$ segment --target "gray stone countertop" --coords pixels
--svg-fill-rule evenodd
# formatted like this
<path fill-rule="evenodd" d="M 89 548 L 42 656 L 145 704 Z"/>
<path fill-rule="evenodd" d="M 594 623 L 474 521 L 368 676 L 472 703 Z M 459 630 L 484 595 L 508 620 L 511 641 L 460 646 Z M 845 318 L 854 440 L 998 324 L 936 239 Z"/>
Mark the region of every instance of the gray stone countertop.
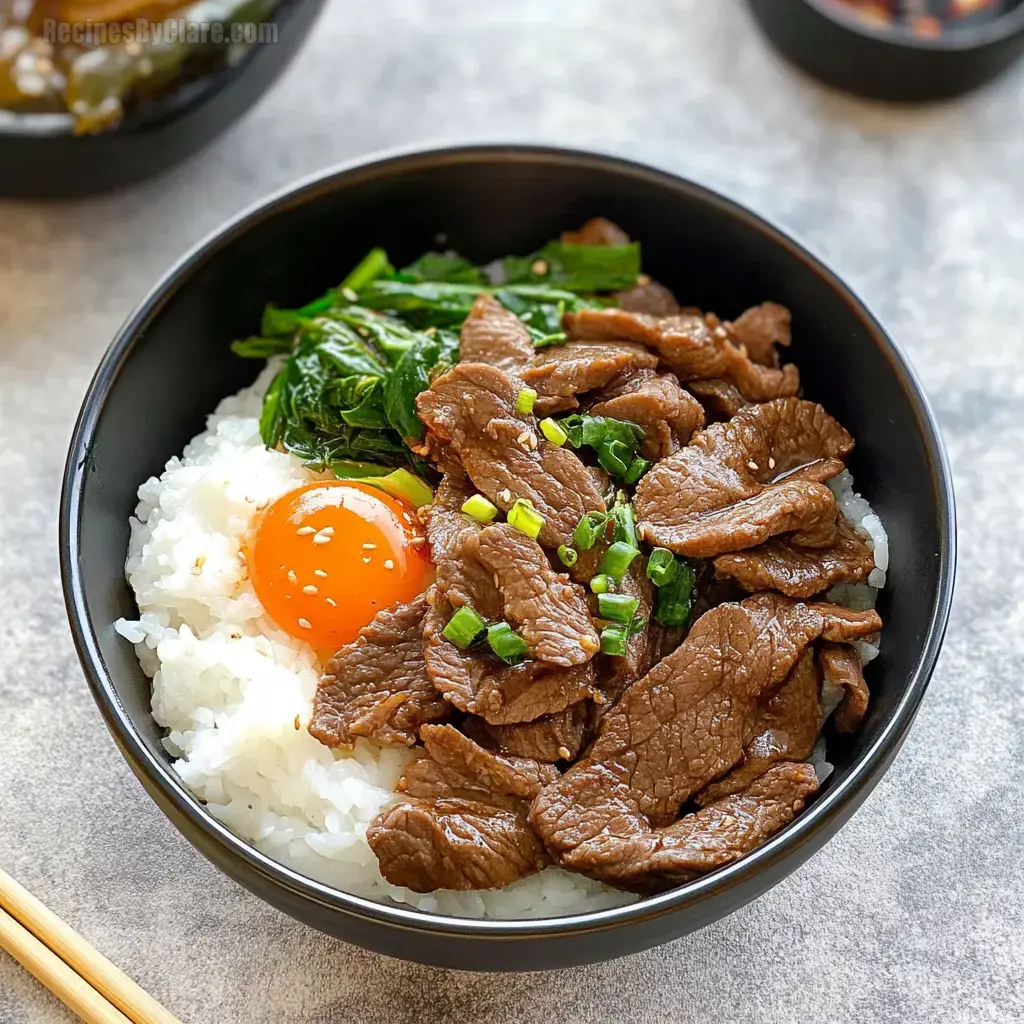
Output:
<path fill-rule="evenodd" d="M 298 61 L 257 110 L 201 156 L 158 180 L 106 198 L 62 204 L 0 203 L 0 854 L 0 863 L 188 1024 L 532 1022 L 677 1021 L 820 1024 L 1024 1021 L 1024 531 L 1019 466 L 1024 447 L 1024 157 L 1024 65 L 978 95 L 929 109 L 895 110 L 830 94 L 779 62 L 756 32 L 739 0 L 507 0 L 409 0 L 361 5 L 334 0 Z M 330 940 L 278 913 L 218 873 L 162 818 L 115 749 L 87 690 L 72 648 L 60 594 L 55 537 L 59 480 L 70 430 L 89 377 L 119 323 L 170 262 L 229 215 L 301 174 L 381 148 L 435 140 L 549 141 L 611 150 L 682 172 L 724 189 L 793 229 L 849 279 L 905 345 L 930 393 L 947 440 L 958 489 L 961 551 L 957 596 L 945 650 L 914 729 L 893 767 L 851 823 L 824 850 L 765 897 L 698 934 L 644 954 L 584 969 L 529 976 L 477 976 L 406 964 Z M 0 952 L 0 1023 L 70 1022 L 71 1014 Z"/>

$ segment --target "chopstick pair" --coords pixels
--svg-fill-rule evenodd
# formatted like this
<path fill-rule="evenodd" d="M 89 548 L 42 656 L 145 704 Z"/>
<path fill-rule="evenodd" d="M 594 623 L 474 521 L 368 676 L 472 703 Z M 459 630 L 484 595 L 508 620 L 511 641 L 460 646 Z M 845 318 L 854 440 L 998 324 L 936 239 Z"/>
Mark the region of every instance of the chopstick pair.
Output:
<path fill-rule="evenodd" d="M 4 871 L 0 868 L 0 945 L 87 1024 L 180 1024 L 182 1023 Z"/>

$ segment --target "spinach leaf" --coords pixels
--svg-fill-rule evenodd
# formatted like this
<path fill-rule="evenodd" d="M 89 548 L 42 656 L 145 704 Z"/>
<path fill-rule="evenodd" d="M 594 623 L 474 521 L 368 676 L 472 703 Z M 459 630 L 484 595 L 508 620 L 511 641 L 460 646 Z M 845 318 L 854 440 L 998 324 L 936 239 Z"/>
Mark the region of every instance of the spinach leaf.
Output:
<path fill-rule="evenodd" d="M 424 435 L 424 428 L 416 413 L 415 400 L 419 393 L 427 388 L 433 375 L 457 361 L 459 340 L 455 334 L 442 330 L 421 334 L 415 344 L 408 349 L 390 375 L 384 390 L 384 408 L 390 424 L 403 439 L 421 439 Z"/>
<path fill-rule="evenodd" d="M 629 289 L 635 285 L 641 269 L 641 253 L 639 243 L 615 246 L 569 244 L 553 240 L 539 251 L 527 257 L 508 257 L 488 266 L 492 281 L 497 284 L 547 284 L 570 292 L 602 292 Z"/>
<path fill-rule="evenodd" d="M 375 348 L 385 356 L 390 364 L 396 364 L 408 349 L 416 342 L 420 335 L 398 319 L 358 306 L 334 308 L 326 315 L 331 319 L 337 320 L 354 328 L 362 338 L 373 341 Z"/>
<path fill-rule="evenodd" d="M 259 336 L 253 336 L 232 342 L 231 349 L 237 355 L 244 358 L 266 359 L 289 352 L 292 348 L 292 338 L 288 336 L 269 337 Z"/>
<path fill-rule="evenodd" d="M 436 282 L 480 284 L 486 283 L 483 272 L 470 261 L 452 252 L 441 253 L 435 252 L 427 252 L 397 273 L 396 279 L 410 283 L 431 281 Z"/>
<path fill-rule="evenodd" d="M 321 468 L 344 459 L 366 460 L 393 466 L 416 464 L 414 456 L 389 426 L 384 409 L 384 386 L 388 370 L 381 359 L 352 326 L 333 319 L 319 318 L 304 323 L 297 335 L 296 347 L 265 396 L 260 426 L 264 443 L 271 447 L 280 446 L 302 458 L 307 464 Z"/>

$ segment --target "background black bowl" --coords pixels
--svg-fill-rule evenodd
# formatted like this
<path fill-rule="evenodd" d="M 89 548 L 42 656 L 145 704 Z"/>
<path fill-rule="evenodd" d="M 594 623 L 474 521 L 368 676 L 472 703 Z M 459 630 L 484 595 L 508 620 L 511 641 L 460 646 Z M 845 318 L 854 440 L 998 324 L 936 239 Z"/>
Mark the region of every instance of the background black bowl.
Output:
<path fill-rule="evenodd" d="M 972 90 L 995 78 L 1024 52 L 1024 0 L 1013 0 L 1013 4 L 1002 16 L 981 24 L 951 27 L 937 39 L 923 39 L 904 27 L 872 27 L 858 17 L 822 0 L 748 0 L 752 11 L 771 42 L 796 65 L 828 85 L 869 98 L 902 102 L 918 102 L 947 98 Z"/>
<path fill-rule="evenodd" d="M 91 385 L 70 449 L 61 508 L 61 561 L 66 600 L 77 647 L 96 699 L 123 754 L 150 794 L 185 836 L 226 873 L 284 911 L 322 930 L 374 950 L 445 966 L 506 971 L 561 967 L 624 955 L 679 936 L 727 914 L 778 882 L 824 844 L 863 801 L 894 757 L 916 713 L 938 654 L 952 594 L 955 540 L 951 484 L 934 422 L 909 368 L 878 322 L 836 277 L 780 231 L 725 198 L 671 175 L 609 157 L 539 148 L 476 147 L 399 156 L 324 174 L 248 211 L 182 259 L 121 329 Z M 796 327 L 793 351 L 810 397 L 822 400 L 859 440 L 851 468 L 888 528 L 893 556 L 880 610 L 886 622 L 882 656 L 868 670 L 873 702 L 862 733 L 830 752 L 837 771 L 805 814 L 757 852 L 728 868 L 667 894 L 625 908 L 540 922 L 463 921 L 372 903 L 307 880 L 248 847 L 207 814 L 172 772 L 150 712 L 150 687 L 131 646 L 113 632 L 114 619 L 137 614 L 122 572 L 137 486 L 183 448 L 221 398 L 253 380 L 255 366 L 231 355 L 227 341 L 252 332 L 268 299 L 295 306 L 333 285 L 372 245 L 384 245 L 400 265 L 436 243 L 437 236 L 475 261 L 536 248 L 561 230 L 599 213 L 614 219 L 643 244 L 645 270 L 675 288 L 681 299 L 730 316 L 767 297 L 792 306 Z"/>
<path fill-rule="evenodd" d="M 238 66 L 223 68 L 131 106 L 119 126 L 98 134 L 79 137 L 72 135 L 70 115 L 22 115 L 0 110 L 0 196 L 16 198 L 60 198 L 82 196 L 118 188 L 162 172 L 201 149 L 242 116 L 283 73 L 312 28 L 326 0 L 281 0 L 271 17 L 278 27 L 277 42 L 255 46 Z"/>

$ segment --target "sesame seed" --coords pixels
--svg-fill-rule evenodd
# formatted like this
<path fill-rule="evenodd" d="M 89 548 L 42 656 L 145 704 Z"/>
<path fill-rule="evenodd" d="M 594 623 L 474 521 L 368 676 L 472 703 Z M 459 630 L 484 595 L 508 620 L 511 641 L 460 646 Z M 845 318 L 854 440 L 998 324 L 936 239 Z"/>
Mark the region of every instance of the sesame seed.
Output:
<path fill-rule="evenodd" d="M 318 593 L 318 587 L 314 585 L 310 584 L 303 587 L 302 590 L 303 593 L 309 595 L 314 595 Z"/>
<path fill-rule="evenodd" d="M 493 584 L 496 589 L 500 589 L 500 585 L 498 575 L 494 573 L 493 578 Z"/>
<path fill-rule="evenodd" d="M 427 542 L 426 538 L 421 536 L 417 536 L 411 539 L 411 545 L 417 549 L 425 545 Z"/>
<path fill-rule="evenodd" d="M 297 584 L 297 576 L 294 570 L 290 569 L 287 573 L 287 578 L 290 583 L 294 585 Z"/>
<path fill-rule="evenodd" d="M 312 539 L 314 545 L 320 545 L 328 543 L 331 541 L 331 537 L 320 533 L 317 533 Z"/>
<path fill-rule="evenodd" d="M 564 746 L 558 747 L 558 753 L 561 759 L 569 759 L 571 755 L 569 750 Z"/>
<path fill-rule="evenodd" d="M 600 648 L 600 643 L 586 636 L 580 639 L 580 647 L 587 653 L 596 653 Z"/>
<path fill-rule="evenodd" d="M 386 559 L 383 564 L 386 570 L 392 570 L 394 567 L 394 561 L 390 559 Z"/>
<path fill-rule="evenodd" d="M 728 337 L 728 334 L 725 328 L 720 326 L 715 329 L 714 333 L 718 338 L 724 339 Z"/>
<path fill-rule="evenodd" d="M 238 559 L 244 563 L 248 560 L 244 550 L 238 550 L 237 555 Z"/>
<path fill-rule="evenodd" d="M 305 536 L 317 533 L 313 527 L 307 525 L 301 527 L 296 530 L 297 535 L 301 536 Z"/>
<path fill-rule="evenodd" d="M 638 286 L 646 286 L 651 283 L 651 279 L 649 275 L 642 273 L 638 275 L 636 282 Z"/>
<path fill-rule="evenodd" d="M 301 617 L 296 621 L 300 627 L 304 629 L 312 629 L 311 623 L 306 618 Z"/>
<path fill-rule="evenodd" d="M 758 467 L 757 463 L 751 460 L 747 463 L 748 468 L 753 471 L 757 471 L 759 467 Z"/>
<path fill-rule="evenodd" d="M 207 560 L 206 556 L 200 555 L 195 560 L 191 571 L 193 575 L 197 576 L 201 575 L 203 566 Z"/>
<path fill-rule="evenodd" d="M 372 559 L 368 556 L 363 556 L 361 560 L 363 564 L 369 564 L 371 560 Z"/>
<path fill-rule="evenodd" d="M 314 569 L 314 575 L 323 578 L 327 578 L 328 574 L 327 572 L 321 569 Z"/>
<path fill-rule="evenodd" d="M 325 602 L 332 607 L 337 607 L 337 601 L 330 597 L 325 598 Z"/>
<path fill-rule="evenodd" d="M 353 289 L 345 287 L 347 288 L 342 289 L 342 294 L 344 298 L 351 302 L 357 301 L 358 297 L 357 293 Z"/>
<path fill-rule="evenodd" d="M 408 512 L 404 512 L 402 515 L 403 520 L 409 524 L 413 524 L 413 518 Z"/>
<path fill-rule="evenodd" d="M 504 502 L 510 502 L 512 497 L 511 492 L 508 488 L 504 488 L 498 495 L 499 499 Z"/>
<path fill-rule="evenodd" d="M 531 266 L 532 273 L 539 276 L 547 273 L 548 269 L 548 265 L 546 261 L 542 259 L 537 259 Z"/>
<path fill-rule="evenodd" d="M 319 530 L 318 533 L 322 535 L 330 536 L 334 535 L 335 531 L 333 526 L 328 526 Z"/>
<path fill-rule="evenodd" d="M 773 457 L 769 457 L 768 462 L 768 469 L 774 469 L 776 465 L 776 461 Z"/>
<path fill-rule="evenodd" d="M 362 544 L 362 548 L 366 550 L 372 550 L 376 549 L 377 545 L 376 544 L 367 542 Z"/>
<path fill-rule="evenodd" d="M 294 728 L 297 732 L 300 728 L 301 722 L 300 717 L 297 713 L 294 718 Z"/>

